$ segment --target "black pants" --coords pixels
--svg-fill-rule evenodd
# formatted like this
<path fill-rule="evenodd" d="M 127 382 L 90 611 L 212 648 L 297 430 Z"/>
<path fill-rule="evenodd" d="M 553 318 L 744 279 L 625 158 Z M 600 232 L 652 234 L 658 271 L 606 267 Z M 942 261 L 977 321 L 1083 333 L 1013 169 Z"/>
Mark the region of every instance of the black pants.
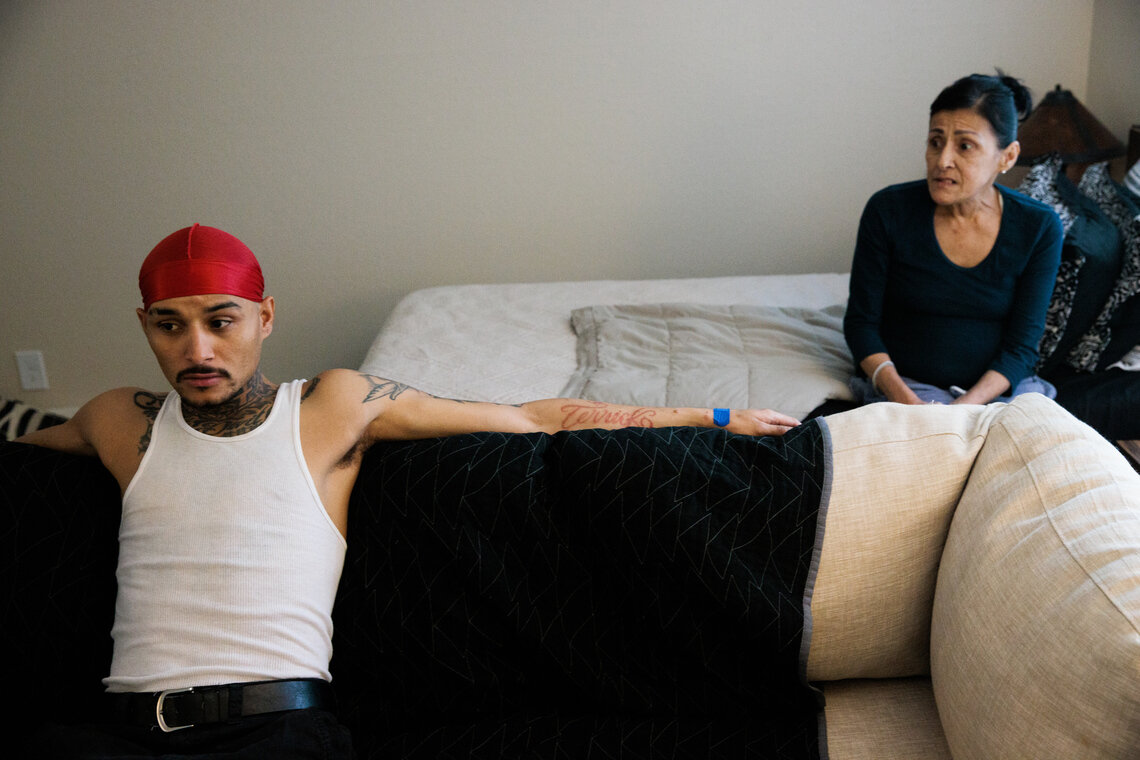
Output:
<path fill-rule="evenodd" d="M 28 735 L 22 754 L 12 756 L 21 760 L 120 760 L 169 757 L 224 758 L 228 760 L 261 760 L 268 758 L 287 760 L 340 760 L 355 759 L 348 730 L 342 726 L 333 714 L 319 709 L 305 709 L 244 718 L 238 721 L 165 733 L 156 729 L 114 724 L 93 724 L 72 726 L 46 724 Z"/>

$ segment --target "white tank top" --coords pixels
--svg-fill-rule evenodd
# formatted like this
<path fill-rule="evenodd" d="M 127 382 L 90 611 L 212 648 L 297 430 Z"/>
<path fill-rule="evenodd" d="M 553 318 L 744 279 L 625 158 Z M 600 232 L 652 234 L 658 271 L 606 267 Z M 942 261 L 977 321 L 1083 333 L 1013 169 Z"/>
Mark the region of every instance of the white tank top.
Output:
<path fill-rule="evenodd" d="M 301 450 L 299 427 L 302 380 L 281 385 L 268 419 L 255 430 L 235 437 L 214 437 L 197 432 L 182 419 L 179 395 L 170 392 L 154 421 L 151 443 L 123 496 L 113 654 L 110 676 L 103 680 L 109 691 L 149 691 L 233 682 L 310 677 L 328 679 L 332 632 L 331 612 L 347 546 L 322 505 Z"/>

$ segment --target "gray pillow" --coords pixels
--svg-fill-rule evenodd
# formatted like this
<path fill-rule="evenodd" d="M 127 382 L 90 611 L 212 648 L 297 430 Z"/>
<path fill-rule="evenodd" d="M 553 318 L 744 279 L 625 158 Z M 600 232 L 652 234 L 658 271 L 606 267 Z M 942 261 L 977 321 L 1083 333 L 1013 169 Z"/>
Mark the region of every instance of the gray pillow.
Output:
<path fill-rule="evenodd" d="M 848 383 L 854 365 L 841 328 L 845 305 L 838 304 L 821 309 L 740 305 L 650 304 L 646 305 L 598 305 L 573 310 L 571 322 L 578 337 L 578 368 L 564 390 L 564 395 L 614 403 L 651 406 L 771 408 L 801 419 L 827 399 L 853 399 Z"/>

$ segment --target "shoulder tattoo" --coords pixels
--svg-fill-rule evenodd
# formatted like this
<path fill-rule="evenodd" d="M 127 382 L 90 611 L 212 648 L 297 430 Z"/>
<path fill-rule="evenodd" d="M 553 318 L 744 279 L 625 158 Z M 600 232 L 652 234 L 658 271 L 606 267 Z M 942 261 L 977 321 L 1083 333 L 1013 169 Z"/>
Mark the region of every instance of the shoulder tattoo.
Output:
<path fill-rule="evenodd" d="M 301 398 L 302 403 L 312 395 L 316 389 L 321 379 L 319 376 L 314 378 L 309 382 L 308 387 L 303 394 Z"/>
<path fill-rule="evenodd" d="M 147 426 L 138 443 L 138 451 L 140 455 L 146 452 L 150 442 L 156 417 L 162 405 L 165 395 L 160 395 L 147 391 L 137 391 L 134 396 L 134 402 L 136 406 L 143 414 L 147 421 Z"/>
<path fill-rule="evenodd" d="M 361 374 L 361 376 L 371 384 L 371 388 L 365 396 L 362 403 L 368 403 L 383 398 L 387 398 L 394 401 L 406 391 L 410 389 L 411 386 L 371 375 Z"/>

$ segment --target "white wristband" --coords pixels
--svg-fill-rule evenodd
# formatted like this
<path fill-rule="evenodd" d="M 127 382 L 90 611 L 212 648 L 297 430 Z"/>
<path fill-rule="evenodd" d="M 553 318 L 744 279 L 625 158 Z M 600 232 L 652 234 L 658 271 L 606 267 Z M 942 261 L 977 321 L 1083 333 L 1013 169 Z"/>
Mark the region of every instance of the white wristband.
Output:
<path fill-rule="evenodd" d="M 873 390 L 880 390 L 877 384 L 877 378 L 880 372 L 887 366 L 894 366 L 894 361 L 887 360 L 879 364 L 874 371 L 871 377 L 871 383 Z"/>

